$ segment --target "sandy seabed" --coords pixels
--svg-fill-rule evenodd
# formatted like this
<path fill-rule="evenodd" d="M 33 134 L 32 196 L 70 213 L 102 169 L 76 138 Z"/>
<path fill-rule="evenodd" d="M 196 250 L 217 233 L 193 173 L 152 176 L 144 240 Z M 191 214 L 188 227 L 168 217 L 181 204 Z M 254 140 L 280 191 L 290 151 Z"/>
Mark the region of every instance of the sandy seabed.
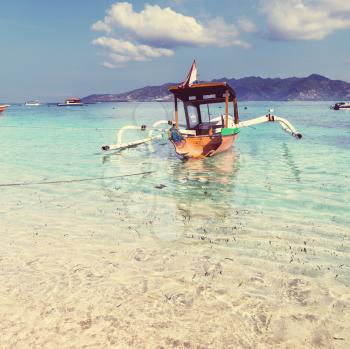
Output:
<path fill-rule="evenodd" d="M 74 190 L 66 197 L 59 195 L 59 188 L 55 193 L 30 190 L 20 199 L 6 191 L 7 202 L 1 204 L 0 249 L 0 349 L 38 348 L 287 348 L 350 348 L 349 233 L 344 227 L 306 225 L 288 221 L 290 236 L 283 232 L 283 222 L 271 229 L 268 219 L 262 220 L 243 212 L 220 216 L 213 209 L 211 213 L 213 221 L 196 214 L 200 209 L 194 205 L 189 209 L 178 204 L 173 207 L 165 202 L 155 210 L 146 202 L 147 196 L 128 198 L 128 205 L 99 198 L 99 193 L 92 190 L 74 195 Z"/>

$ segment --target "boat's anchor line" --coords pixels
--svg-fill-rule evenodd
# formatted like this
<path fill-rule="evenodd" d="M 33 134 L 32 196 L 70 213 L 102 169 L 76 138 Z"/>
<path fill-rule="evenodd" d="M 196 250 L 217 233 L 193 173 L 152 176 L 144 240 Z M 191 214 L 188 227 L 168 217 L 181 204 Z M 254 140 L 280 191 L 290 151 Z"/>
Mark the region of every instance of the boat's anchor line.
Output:
<path fill-rule="evenodd" d="M 51 181 L 33 182 L 28 182 L 10 183 L 6 183 L 0 184 L 0 187 L 9 187 L 26 186 L 39 185 L 60 184 L 65 184 L 81 182 L 87 182 L 101 180 L 113 179 L 129 177 L 138 176 L 143 176 L 151 174 L 155 172 L 156 171 L 144 171 L 146 172 L 132 173 L 122 175 L 108 176 L 101 177 L 85 178 L 78 179 L 62 180 Z"/>
<path fill-rule="evenodd" d="M 247 127 L 264 123 L 269 122 L 278 122 L 284 131 L 285 131 L 290 134 L 294 137 L 298 139 L 302 139 L 302 134 L 299 133 L 293 126 L 289 121 L 276 115 L 269 114 L 264 116 L 263 116 L 245 121 L 239 122 L 238 127 L 240 128 Z"/>
<path fill-rule="evenodd" d="M 173 122 L 166 120 L 161 120 L 153 124 L 152 128 L 148 129 L 146 125 L 138 126 L 133 125 L 129 125 L 125 126 L 118 131 L 117 136 L 117 143 L 115 144 L 101 146 L 103 151 L 110 151 L 121 150 L 129 148 L 136 147 L 142 144 L 151 142 L 158 139 L 162 139 L 163 135 L 166 130 L 157 128 L 158 126 L 164 124 L 171 125 Z M 129 130 L 135 130 L 148 131 L 148 137 L 142 139 L 127 143 L 123 141 L 123 137 L 124 133 Z M 153 135 L 153 131 L 156 129 L 160 134 Z"/>

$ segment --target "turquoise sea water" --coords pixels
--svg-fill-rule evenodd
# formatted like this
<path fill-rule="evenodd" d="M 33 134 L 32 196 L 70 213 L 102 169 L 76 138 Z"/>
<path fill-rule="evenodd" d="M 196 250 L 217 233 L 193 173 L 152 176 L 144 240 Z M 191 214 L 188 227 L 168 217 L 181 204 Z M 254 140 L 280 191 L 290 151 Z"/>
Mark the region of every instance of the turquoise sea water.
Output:
<path fill-rule="evenodd" d="M 328 109 L 329 103 L 290 102 L 286 103 L 266 102 L 242 102 L 241 106 L 248 106 L 248 110 L 241 110 L 241 120 L 265 114 L 270 106 L 274 106 L 275 114 L 288 118 L 304 136 L 300 142 L 282 132 L 278 124 L 269 124 L 243 129 L 233 150 L 220 156 L 209 159 L 183 162 L 177 157 L 169 143 L 160 142 L 151 148 L 147 145 L 105 158 L 100 151 L 101 145 L 115 143 L 117 129 L 126 124 L 146 124 L 150 126 L 158 119 L 172 119 L 172 103 L 105 104 L 63 108 L 43 106 L 35 107 L 13 106 L 0 117 L 1 167 L 1 179 L 3 183 L 49 180 L 76 179 L 91 177 L 101 177 L 147 171 L 156 172 L 134 186 L 135 178 L 123 179 L 123 191 L 144 191 L 161 197 L 203 200 L 216 205 L 234 205 L 268 212 L 276 211 L 276 215 L 287 212 L 297 217 L 336 222 L 348 226 L 350 209 L 350 195 L 348 190 L 350 182 L 350 113 L 345 111 L 336 112 Z M 141 132 L 131 131 L 126 134 L 129 140 L 145 136 Z M 162 192 L 153 187 L 160 183 L 167 186 Z"/>
<path fill-rule="evenodd" d="M 50 181 L 112 176 L 152 171 L 150 175 L 110 179 L 104 179 L 91 183 L 77 183 L 74 188 L 93 189 L 119 198 L 131 194 L 144 194 L 153 199 L 155 211 L 162 208 L 162 201 L 178 203 L 189 206 L 193 203 L 201 203 L 204 213 L 211 217 L 212 207 L 234 212 L 236 208 L 268 217 L 271 225 L 292 219 L 298 222 L 307 224 L 324 223 L 350 229 L 350 113 L 346 111 L 334 111 L 329 109 L 329 103 L 285 102 L 241 102 L 240 116 L 242 120 L 262 115 L 272 106 L 275 114 L 288 118 L 304 136 L 300 142 L 283 132 L 277 124 L 268 124 L 242 129 L 237 142 L 231 151 L 210 159 L 183 161 L 176 156 L 171 144 L 162 141 L 151 146 L 146 145 L 109 156 L 104 156 L 100 150 L 101 145 L 115 143 L 117 129 L 127 124 L 141 125 L 146 124 L 150 126 L 156 121 L 162 119 L 172 119 L 172 103 L 136 103 L 102 104 L 63 108 L 45 105 L 38 107 L 13 106 L 0 117 L 0 145 L 2 150 L 0 179 L 2 183 Z M 31 187 L 14 188 L 1 188 L 3 199 L 8 195 L 19 195 Z M 130 140 L 145 136 L 140 131 L 130 131 L 126 137 Z M 65 185 L 64 190 L 69 192 L 72 186 Z M 166 186 L 162 189 L 156 188 L 159 184 Z M 329 239 L 337 238 L 329 233 Z"/>
<path fill-rule="evenodd" d="M 102 145 L 115 143 L 117 129 L 128 124 L 151 126 L 155 121 L 172 118 L 172 103 L 114 103 L 62 108 L 51 106 L 29 107 L 14 105 L 0 116 L 0 239 L 0 265 L 4 273 L 0 283 L 0 295 L 8 302 L 0 310 L 4 347 L 16 346 L 17 334 L 22 347 L 43 347 L 50 343 L 55 347 L 79 347 L 83 343 L 98 347 L 110 345 L 110 333 L 118 318 L 120 323 L 114 334 L 122 347 L 143 347 L 146 332 L 155 329 L 145 343 L 151 348 L 162 342 L 169 348 L 170 338 L 181 338 L 188 347 L 229 348 L 305 347 L 346 348 L 348 344 L 350 265 L 350 112 L 329 110 L 330 103 L 283 102 L 241 102 L 240 115 L 242 120 L 263 115 L 272 107 L 275 114 L 286 118 L 304 135 L 300 142 L 283 132 L 278 124 L 271 123 L 241 130 L 237 142 L 231 150 L 212 158 L 184 161 L 177 156 L 170 142 L 161 141 L 110 155 L 103 154 L 100 149 Z M 96 177 L 94 181 L 49 184 L 35 184 L 39 182 L 78 180 Z M 134 140 L 145 135 L 140 131 L 131 131 L 127 139 Z M 222 318 L 225 328 L 216 328 L 217 318 Z M 68 330 L 64 334 L 57 332 L 53 324 Z M 3 186 L 14 183 L 26 183 L 26 186 Z M 89 332 L 77 332 L 76 326 L 82 331 L 89 325 Z M 137 339 L 130 345 L 130 332 Z M 119 331 L 125 324 L 125 333 Z"/>

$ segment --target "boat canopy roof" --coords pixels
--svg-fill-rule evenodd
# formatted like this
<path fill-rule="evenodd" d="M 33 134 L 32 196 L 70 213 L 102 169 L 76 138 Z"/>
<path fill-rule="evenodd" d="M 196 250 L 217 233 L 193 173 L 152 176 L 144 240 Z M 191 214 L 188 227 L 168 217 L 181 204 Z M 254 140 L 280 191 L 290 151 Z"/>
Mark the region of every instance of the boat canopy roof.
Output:
<path fill-rule="evenodd" d="M 169 91 L 174 94 L 174 96 L 184 102 L 189 102 L 194 105 L 203 104 L 217 103 L 221 103 L 225 102 L 225 96 L 227 91 L 229 95 L 229 101 L 233 101 L 236 97 L 235 91 L 230 85 L 225 82 L 211 82 L 209 83 L 205 83 L 193 84 L 189 86 L 181 87 L 183 86 L 173 86 L 169 88 Z"/>

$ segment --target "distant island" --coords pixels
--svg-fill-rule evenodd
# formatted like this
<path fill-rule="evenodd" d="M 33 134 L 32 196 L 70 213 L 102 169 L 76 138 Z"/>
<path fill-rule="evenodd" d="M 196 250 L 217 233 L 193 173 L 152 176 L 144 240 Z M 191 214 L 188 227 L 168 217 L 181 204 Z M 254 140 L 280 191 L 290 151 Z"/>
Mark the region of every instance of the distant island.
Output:
<path fill-rule="evenodd" d="M 212 80 L 213 81 L 227 82 L 236 90 L 239 100 L 247 100 L 262 101 L 266 100 L 281 101 L 291 101 L 298 100 L 302 101 L 343 100 L 350 100 L 350 83 L 339 80 L 332 80 L 317 74 L 313 74 L 307 77 L 301 78 L 294 77 L 281 79 L 282 78 L 273 78 L 247 77 L 238 79 L 230 78 L 224 78 Z M 172 96 L 168 91 L 169 86 L 175 85 L 178 83 L 168 83 L 158 86 L 148 86 L 123 93 L 115 94 L 95 94 L 82 98 L 83 103 L 113 102 L 129 102 L 138 101 L 142 102 L 159 101 L 172 101 Z"/>

